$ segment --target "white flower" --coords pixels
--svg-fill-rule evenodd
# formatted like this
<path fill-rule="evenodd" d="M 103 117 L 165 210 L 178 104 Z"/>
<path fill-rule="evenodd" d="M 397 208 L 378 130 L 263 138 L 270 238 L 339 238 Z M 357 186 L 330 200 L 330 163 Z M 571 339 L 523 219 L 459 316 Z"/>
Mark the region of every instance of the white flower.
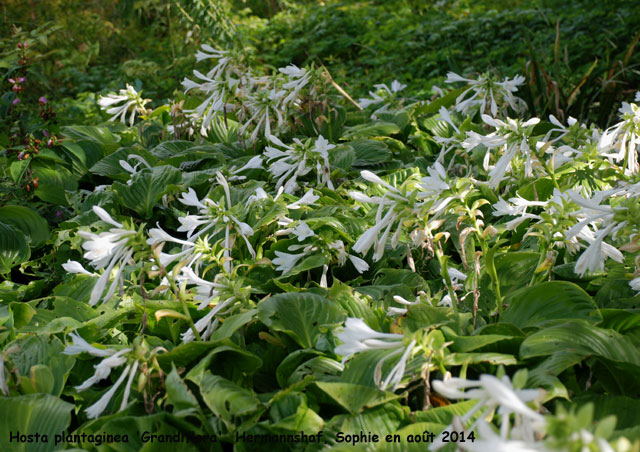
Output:
<path fill-rule="evenodd" d="M 206 209 L 206 207 L 201 200 L 199 200 L 195 191 L 193 188 L 189 187 L 187 193 L 183 192 L 179 200 L 183 205 L 189 206 L 196 207 L 200 209 Z"/>
<path fill-rule="evenodd" d="M 355 354 L 365 350 L 384 349 L 395 349 L 403 346 L 403 340 L 404 336 L 400 334 L 384 333 L 377 332 L 369 327 L 362 319 L 349 317 L 345 322 L 345 327 L 337 336 L 342 343 L 334 349 L 335 354 L 343 356 L 343 363 Z"/>
<path fill-rule="evenodd" d="M 602 271 L 604 268 L 605 254 L 612 258 L 616 261 L 621 263 L 623 260 L 623 254 L 615 248 L 603 242 L 604 238 L 611 232 L 615 225 L 614 223 L 604 229 L 599 231 L 595 234 L 595 238 L 587 248 L 581 255 L 576 262 L 575 267 L 576 274 L 583 276 L 587 271 L 590 272 Z"/>
<path fill-rule="evenodd" d="M 604 156 L 609 157 L 617 162 L 625 161 L 627 165 L 627 172 L 631 174 L 637 173 L 640 167 L 638 160 L 638 148 L 640 145 L 640 106 L 634 103 L 622 102 L 622 106 L 619 110 L 622 121 L 607 129 L 603 134 L 598 145 L 599 150 Z M 608 153 L 603 153 L 607 151 L 613 151 Z"/>
<path fill-rule="evenodd" d="M 299 209 L 302 205 L 313 205 L 320 197 L 314 194 L 313 189 L 309 189 L 299 200 L 293 203 L 287 205 L 287 208 L 293 210 Z"/>
<path fill-rule="evenodd" d="M 115 393 L 120 385 L 124 380 L 129 373 L 132 365 L 128 364 L 114 385 L 95 403 L 86 409 L 85 411 L 89 419 L 93 419 L 99 417 L 106 408 L 108 404 L 113 397 Z"/>
<path fill-rule="evenodd" d="M 83 391 L 109 376 L 112 368 L 120 366 L 126 362 L 128 358 L 121 356 L 132 351 L 132 349 L 128 348 L 115 353 L 112 355 L 103 359 L 100 363 L 94 366 L 95 372 L 93 376 L 89 378 L 82 384 L 74 388 L 79 392 Z"/>
<path fill-rule="evenodd" d="M 86 341 L 78 334 L 72 332 L 68 334 L 72 340 L 72 345 L 67 345 L 62 353 L 68 355 L 74 355 L 79 354 L 85 352 L 97 357 L 107 357 L 112 355 L 117 352 L 112 349 L 100 349 L 95 347 L 91 345 Z"/>
<path fill-rule="evenodd" d="M 393 392 L 399 385 L 404 375 L 407 361 L 411 354 L 416 344 L 416 340 L 412 340 L 408 346 L 405 349 L 400 359 L 388 374 L 386 378 L 378 385 L 381 388 L 379 389 L 386 390 L 389 386 Z M 378 365 L 381 366 L 382 359 Z"/>
<path fill-rule="evenodd" d="M 293 228 L 292 232 L 297 238 L 299 242 L 303 241 L 307 238 L 315 235 L 315 233 L 304 221 L 300 220 L 295 228 Z"/>
<path fill-rule="evenodd" d="M 459 378 L 451 378 L 447 372 L 444 381 L 437 380 L 432 382 L 433 389 L 447 398 L 477 400 L 477 404 L 460 419 L 454 419 L 454 427 L 458 422 L 458 427 L 462 427 L 467 431 L 473 431 L 477 425 L 485 419 L 489 413 L 495 410 L 500 419 L 500 437 L 505 441 L 513 435 L 524 441 L 535 442 L 535 432 L 545 425 L 545 420 L 543 416 L 530 408 L 526 403 L 534 401 L 540 401 L 544 396 L 544 392 L 536 389 L 514 389 L 508 376 L 499 379 L 494 376 L 485 374 L 481 376 L 479 381 L 467 380 Z M 437 450 L 444 446 L 441 434 L 429 450 Z M 475 422 L 468 426 L 464 425 L 480 410 L 480 414 Z M 510 429 L 512 414 L 515 418 L 514 429 Z M 451 426 L 444 431 L 451 431 Z"/>
<path fill-rule="evenodd" d="M 404 375 L 406 364 L 416 344 L 415 340 L 411 341 L 409 345 L 405 347 L 403 342 L 404 336 L 400 334 L 382 333 L 373 330 L 361 319 L 351 317 L 346 320 L 344 329 L 336 335 L 343 343 L 334 349 L 335 354 L 343 356 L 342 364 L 355 354 L 363 351 L 384 349 L 393 351 L 380 359 L 376 365 L 374 376 L 374 380 L 377 386 L 384 390 L 390 387 L 392 391 L 398 387 Z M 381 377 L 382 367 L 387 360 L 401 354 L 400 359 L 383 380 Z"/>
<path fill-rule="evenodd" d="M 388 109 L 391 104 L 394 95 L 404 89 L 407 85 L 401 83 L 397 80 L 394 80 L 391 84 L 391 88 L 385 84 L 375 84 L 374 89 L 378 91 L 369 91 L 370 98 L 361 98 L 357 101 L 364 109 L 371 105 L 375 105 L 383 102 L 387 102 L 383 106 L 377 109 L 376 112 L 382 112 Z"/>
<path fill-rule="evenodd" d="M 131 386 L 139 365 L 139 360 L 135 360 L 133 366 L 129 374 L 129 377 L 126 384 L 125 389 L 122 400 L 121 405 L 118 411 L 122 411 L 128 407 L 128 401 L 130 393 Z M 123 374 L 126 374 L 127 370 L 126 368 Z"/>
<path fill-rule="evenodd" d="M 68 260 L 66 263 L 62 264 L 63 269 L 70 273 L 78 274 L 93 275 L 93 274 L 85 269 L 82 265 L 82 264 L 76 261 Z"/>
<path fill-rule="evenodd" d="M 354 266 L 359 273 L 362 273 L 368 270 L 369 270 L 369 264 L 364 260 L 358 257 L 351 254 L 348 254 L 347 256 Z"/>
<path fill-rule="evenodd" d="M 196 285 L 196 289 L 197 295 L 193 298 L 201 303 L 197 309 L 203 309 L 210 304 L 211 301 L 219 295 L 219 289 L 225 288 L 225 285 L 205 280 L 196 275 L 190 267 L 186 266 L 181 269 L 181 274 L 176 277 L 176 280 L 181 283 L 185 283 L 188 285 Z"/>
<path fill-rule="evenodd" d="M 636 277 L 629 282 L 630 287 L 634 290 L 636 291 L 640 291 L 640 277 Z"/>
<path fill-rule="evenodd" d="M 133 249 L 128 245 L 130 236 L 135 235 L 136 231 L 121 229 L 122 225 L 111 218 L 105 210 L 95 205 L 92 210 L 104 221 L 117 227 L 108 231 L 97 234 L 79 230 L 78 235 L 86 240 L 81 246 L 86 250 L 84 257 L 89 260 L 92 266 L 97 269 L 106 268 L 98 280 L 91 293 L 89 304 L 94 305 L 98 302 L 109 280 L 110 274 L 116 264 L 120 263 L 116 276 L 103 301 L 108 300 L 115 292 L 116 286 L 121 277 L 124 264 L 130 260 L 133 254 Z M 80 271 L 80 267 L 72 262 L 67 262 L 65 268 L 69 271 Z"/>
<path fill-rule="evenodd" d="M 292 270 L 299 260 L 304 257 L 304 253 L 302 254 L 293 254 L 275 251 L 277 257 L 271 261 L 272 263 L 277 266 L 276 269 L 277 271 L 281 271 L 285 274 Z"/>
<path fill-rule="evenodd" d="M 262 187 L 258 187 L 255 192 L 255 194 L 250 196 L 247 201 L 248 204 L 252 204 L 262 200 L 268 199 L 268 195 Z"/>
<path fill-rule="evenodd" d="M 526 79 L 521 76 L 517 76 L 512 79 L 505 78 L 502 82 L 498 82 L 488 75 L 480 75 L 477 80 L 466 78 L 452 72 L 448 72 L 445 83 L 450 83 L 463 82 L 467 83 L 468 87 L 456 100 L 455 109 L 460 112 L 466 114 L 475 106 L 480 106 L 480 112 L 483 113 L 489 110 L 494 117 L 498 112 L 498 102 L 506 104 L 516 111 L 521 111 L 525 109 L 526 105 L 523 100 L 513 95 L 517 90 L 517 86 L 521 85 Z M 467 94 L 471 94 L 470 98 Z"/>
<path fill-rule="evenodd" d="M 215 306 L 203 317 L 197 321 L 194 325 L 202 340 L 207 340 L 215 330 L 219 324 L 219 320 L 216 315 L 220 314 L 222 310 L 234 303 L 236 299 L 235 295 L 223 300 L 219 300 Z M 184 344 L 195 340 L 195 335 L 192 329 L 190 328 L 180 335 L 181 336 Z"/>
<path fill-rule="evenodd" d="M 119 95 L 111 94 L 106 96 L 102 96 L 98 99 L 98 103 L 103 110 L 106 110 L 106 113 L 113 115 L 110 119 L 110 122 L 118 118 L 124 123 L 126 115 L 130 111 L 129 125 L 132 126 L 134 122 L 136 112 L 144 112 L 145 110 L 144 106 L 151 100 L 147 99 L 142 99 L 140 94 L 130 85 L 126 83 L 126 89 L 122 89 L 119 91 Z M 125 103 L 123 105 L 111 107 L 111 106 L 123 102 Z"/>
<path fill-rule="evenodd" d="M 491 427 L 484 420 L 480 420 L 476 425 L 477 431 L 473 433 L 478 437 L 473 441 L 466 441 L 457 443 L 462 450 L 473 452 L 483 452 L 487 451 L 496 452 L 551 452 L 541 443 L 511 440 L 505 439 L 495 433 Z"/>

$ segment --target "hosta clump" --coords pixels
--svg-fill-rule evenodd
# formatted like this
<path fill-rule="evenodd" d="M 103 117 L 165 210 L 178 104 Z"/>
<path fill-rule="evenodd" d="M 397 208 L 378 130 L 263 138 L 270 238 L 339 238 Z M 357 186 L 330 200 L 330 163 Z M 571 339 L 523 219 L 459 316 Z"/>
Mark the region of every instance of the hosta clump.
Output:
<path fill-rule="evenodd" d="M 195 59 L 211 67 L 183 81 L 187 97 L 146 113 L 140 127 L 88 126 L 68 129 L 63 148 L 80 194 L 60 188 L 58 200 L 68 217 L 52 238 L 22 217 L 37 218 L 36 207 L 0 206 L 2 231 L 23 230 L 27 247 L 10 274 L 29 279 L 51 266 L 55 274 L 44 282 L 0 284 L 0 392 L 23 401 L 40 390 L 64 405 L 73 399 L 78 413 L 71 428 L 85 430 L 143 425 L 149 419 L 162 430 L 177 425 L 193 432 L 219 435 L 224 448 L 236 441 L 236 434 L 284 434 L 358 430 L 363 424 L 377 434 L 397 433 L 405 441 L 414 427 L 441 435 L 432 448 L 444 446 L 444 435 L 463 432 L 468 440 L 443 447 L 465 450 L 624 450 L 631 422 L 622 414 L 617 432 L 606 417 L 620 404 L 637 404 L 634 382 L 639 361 L 634 333 L 639 243 L 638 178 L 628 165 L 636 151 L 634 106 L 625 107 L 621 122 L 605 132 L 570 119 L 516 117 L 518 79 L 448 77 L 468 86 L 426 102 L 414 100 L 401 83 L 379 84 L 361 104 L 370 110 L 348 112 L 328 98 L 320 71 L 290 65 L 269 72 L 250 65 L 240 51 L 204 46 Z M 127 122 L 144 103 L 131 93 L 107 106 Z M 598 405 L 598 415 L 560 408 L 565 399 L 577 405 Z M 36 254 L 45 247 L 56 251 L 39 262 Z M 165 140 L 172 121 L 177 140 Z M 94 181 L 103 185 L 90 193 L 85 187 Z M 14 255 L 3 253 L 2 264 Z"/>

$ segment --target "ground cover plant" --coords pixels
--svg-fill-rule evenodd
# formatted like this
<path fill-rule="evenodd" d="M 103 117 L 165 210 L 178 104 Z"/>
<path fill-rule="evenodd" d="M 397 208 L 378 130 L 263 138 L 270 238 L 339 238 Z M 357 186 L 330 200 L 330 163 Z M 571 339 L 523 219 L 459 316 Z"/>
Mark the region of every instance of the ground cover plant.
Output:
<path fill-rule="evenodd" d="M 635 381 L 640 365 L 640 220 L 639 201 L 640 94 L 633 87 L 635 38 L 625 45 L 618 72 L 597 65 L 562 85 L 543 64 L 525 65 L 523 74 L 490 68 L 449 68 L 433 83 L 416 90 L 415 81 L 383 72 L 362 91 L 344 84 L 344 60 L 334 64 L 316 55 L 269 65 L 308 45 L 288 42 L 271 54 L 260 47 L 293 11 L 307 11 L 306 20 L 325 21 L 319 5 L 270 2 L 266 9 L 248 2 L 263 18 L 203 1 L 119 5 L 125 29 L 153 17 L 176 23 L 164 52 L 174 43 L 171 75 L 143 83 L 119 74 L 98 94 L 50 93 L 44 49 L 53 31 L 17 29 L 4 40 L 1 153 L 0 246 L 0 442 L 3 450 L 335 450 L 404 450 L 640 451 L 640 391 Z M 328 4 L 325 13 L 339 18 L 355 4 Z M 469 7 L 436 5 L 427 9 L 470 14 Z M 397 2 L 412 14 L 423 13 L 419 2 Z M 70 63 L 59 77 L 68 81 L 80 76 Z M 175 38 L 174 33 L 198 31 L 198 42 Z M 356 4 L 378 15 L 386 9 Z M 530 14 L 518 8 L 504 17 Z M 181 82 L 170 79 L 182 69 Z"/>

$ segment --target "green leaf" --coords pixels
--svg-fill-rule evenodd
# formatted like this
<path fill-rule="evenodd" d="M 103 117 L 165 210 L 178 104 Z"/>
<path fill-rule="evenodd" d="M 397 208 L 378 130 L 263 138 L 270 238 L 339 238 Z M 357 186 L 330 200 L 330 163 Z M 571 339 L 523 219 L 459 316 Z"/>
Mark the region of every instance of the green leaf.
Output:
<path fill-rule="evenodd" d="M 264 408 L 254 393 L 250 390 L 243 388 L 224 378 L 207 371 L 203 376 L 199 383 L 200 393 L 204 401 L 211 411 L 217 416 L 228 422 L 232 422 L 234 417 L 241 416 L 264 410 Z"/>
<path fill-rule="evenodd" d="M 262 302 L 258 307 L 260 320 L 271 329 L 284 332 L 289 335 L 303 348 L 311 348 L 315 345 L 322 328 L 332 327 L 343 322 L 346 317 L 345 313 L 334 303 L 322 296 L 310 293 L 286 293 L 277 295 Z"/>
<path fill-rule="evenodd" d="M 622 309 L 601 309 L 601 313 L 603 317 L 600 327 L 614 330 L 633 340 L 640 347 L 640 313 L 627 311 Z"/>
<path fill-rule="evenodd" d="M 450 348 L 453 352 L 469 352 L 497 342 L 513 339 L 513 336 L 499 335 L 496 334 L 463 336 L 457 335 L 450 327 L 442 326 L 441 330 L 448 341 L 454 341 Z"/>
<path fill-rule="evenodd" d="M 354 150 L 356 159 L 353 166 L 362 167 L 374 165 L 392 160 L 393 155 L 384 142 L 378 140 L 362 139 L 356 139 L 348 143 Z"/>
<path fill-rule="evenodd" d="M 0 397 L 0 417 L 2 421 L 0 425 L 0 448 L 5 451 L 20 452 L 46 452 L 56 450 L 54 435 L 67 431 L 71 421 L 71 411 L 75 406 L 49 394 L 32 394 L 12 397 Z M 10 435 L 18 432 L 23 435 L 32 435 L 32 442 L 10 442 Z M 36 441 L 36 434 L 40 435 L 40 441 Z M 48 442 L 43 441 L 45 434 Z"/>
<path fill-rule="evenodd" d="M 14 325 L 16 328 L 20 328 L 28 324 L 36 313 L 36 310 L 28 304 L 23 302 L 13 302 L 9 304 L 9 308 L 13 315 Z"/>
<path fill-rule="evenodd" d="M 564 281 L 549 281 L 530 287 L 526 287 L 511 293 L 504 301 L 510 306 L 503 312 L 500 321 L 511 323 L 521 329 L 526 327 L 541 326 L 551 321 L 569 319 L 582 319 L 594 322 L 601 321 L 601 316 L 593 300 L 585 291 L 575 284 Z"/>
<path fill-rule="evenodd" d="M 214 369 L 219 373 L 223 374 L 231 378 L 243 378 L 258 371 L 264 362 L 257 356 L 249 351 L 243 349 L 227 339 L 222 345 L 213 343 L 216 347 L 197 363 L 187 374 L 186 378 L 198 384 L 209 369 Z"/>
<path fill-rule="evenodd" d="M 495 256 L 495 265 L 500 284 L 501 295 L 506 296 L 515 290 L 526 286 L 530 281 L 534 273 L 539 257 L 539 253 L 529 252 L 513 252 Z M 482 286 L 489 287 L 490 283 L 489 275 L 485 275 L 482 282 Z"/>
<path fill-rule="evenodd" d="M 531 335 L 524 340 L 520 349 L 520 358 L 525 359 L 540 356 L 548 356 L 560 352 L 568 352 L 586 355 L 594 355 L 615 362 L 628 364 L 640 369 L 640 351 L 635 345 L 632 340 L 612 330 L 599 328 L 585 321 L 577 320 L 543 329 Z"/>
<path fill-rule="evenodd" d="M 417 411 L 414 413 L 416 421 L 423 422 L 428 422 L 436 424 L 450 425 L 455 417 L 461 417 L 479 403 L 477 400 L 468 400 L 458 403 L 454 403 L 439 407 L 433 407 L 427 410 Z M 472 416 L 472 420 L 478 417 L 478 415 L 482 413 L 482 409 L 476 415 Z"/>
<path fill-rule="evenodd" d="M 198 358 L 217 346 L 217 344 L 210 342 L 189 342 L 187 343 L 181 343 L 168 352 L 160 354 L 157 357 L 158 362 L 163 369 L 170 369 L 174 366 L 179 367 L 186 367 Z"/>
<path fill-rule="evenodd" d="M 400 127 L 396 124 L 392 122 L 377 121 L 375 122 L 369 122 L 346 128 L 345 134 L 343 135 L 343 139 L 354 138 L 366 138 L 380 136 L 389 136 L 400 132 Z"/>
<path fill-rule="evenodd" d="M 165 382 L 167 398 L 167 402 L 174 407 L 174 415 L 180 416 L 188 414 L 199 410 L 199 403 L 187 386 L 179 376 L 175 367 L 173 367 Z"/>
<path fill-rule="evenodd" d="M 195 146 L 193 142 L 189 141 L 177 140 L 172 141 L 165 141 L 159 144 L 150 150 L 151 154 L 158 158 L 163 159 L 167 159 L 172 157 L 177 154 L 181 153 Z"/>
<path fill-rule="evenodd" d="M 336 382 L 315 382 L 316 386 L 328 395 L 340 405 L 352 414 L 356 415 L 365 409 L 384 404 L 392 400 L 402 397 L 393 393 L 366 386 L 348 383 Z"/>
<path fill-rule="evenodd" d="M 17 161 L 11 163 L 9 170 L 11 176 L 14 183 L 18 185 L 21 180 L 24 173 L 29 164 L 30 160 L 25 159 Z"/>
<path fill-rule="evenodd" d="M 330 150 L 329 153 L 329 161 L 332 168 L 340 168 L 346 171 L 348 171 L 356 160 L 356 155 L 354 150 L 350 146 L 346 146 L 342 145 Z"/>
<path fill-rule="evenodd" d="M 123 205 L 128 207 L 140 214 L 143 218 L 148 219 L 160 198 L 168 191 L 170 185 L 174 185 L 179 183 L 181 179 L 181 172 L 177 169 L 171 166 L 160 166 L 149 169 L 145 169 L 135 174 L 131 179 L 131 185 L 114 182 L 113 187 Z"/>
<path fill-rule="evenodd" d="M 62 354 L 65 347 L 57 337 L 44 334 L 23 336 L 7 345 L 5 349 L 5 356 L 10 364 L 16 367 L 20 375 L 30 375 L 32 367 L 39 365 L 47 365 L 53 374 L 53 386 L 50 392 L 54 395 L 59 396 L 62 392 L 70 372 L 76 361 L 74 357 Z"/>
<path fill-rule="evenodd" d="M 458 96 L 459 96 L 469 87 L 462 87 L 457 89 L 456 89 L 449 92 L 443 96 L 429 103 L 426 103 L 416 109 L 415 114 L 418 115 L 428 115 L 437 113 L 442 106 L 446 108 L 454 104 Z"/>
<path fill-rule="evenodd" d="M 130 175 L 120 164 L 120 160 L 124 160 L 128 161 L 128 155 L 134 155 L 140 157 L 151 166 L 155 165 L 157 160 L 150 152 L 143 148 L 137 147 L 126 147 L 119 149 L 115 152 L 103 158 L 95 163 L 90 167 L 90 171 L 94 174 L 110 177 L 120 181 L 125 181 L 129 179 Z M 134 163 L 129 163 L 133 165 L 134 167 Z"/>
<path fill-rule="evenodd" d="M 107 127 L 73 125 L 75 126 L 70 126 L 62 127 L 61 131 L 64 136 L 78 140 L 85 140 L 94 142 L 109 148 L 113 148 L 120 141 L 120 137 L 113 134 Z"/>
<path fill-rule="evenodd" d="M 231 337 L 237 330 L 251 321 L 258 310 L 253 309 L 246 312 L 228 317 L 224 321 L 220 327 L 214 331 L 210 339 L 213 343 Z"/>
<path fill-rule="evenodd" d="M 0 222 L 10 225 L 21 231 L 29 238 L 31 247 L 36 247 L 45 242 L 49 239 L 50 233 L 47 221 L 37 212 L 29 208 L 15 205 L 8 205 L 0 208 Z"/>
<path fill-rule="evenodd" d="M 34 191 L 35 195 L 43 201 L 54 204 L 64 205 L 68 205 L 65 190 L 73 191 L 77 190 L 78 185 L 77 178 L 68 170 L 61 166 L 57 165 L 53 168 L 47 166 L 37 165 L 34 163 L 32 166 L 35 176 L 39 178 L 39 183 L 38 188 Z"/>
<path fill-rule="evenodd" d="M 27 238 L 22 232 L 7 224 L 0 222 L 0 274 L 5 274 L 9 272 L 11 268 L 28 260 L 30 256 L 30 250 Z"/>
<path fill-rule="evenodd" d="M 63 150 L 69 157 L 71 159 L 73 171 L 77 176 L 81 176 L 88 172 L 91 167 L 103 157 L 103 148 L 98 144 L 91 141 L 81 141 L 77 142 L 65 141 L 61 144 Z"/>
<path fill-rule="evenodd" d="M 452 353 L 444 357 L 444 364 L 448 366 L 458 366 L 466 364 L 476 364 L 485 362 L 496 365 L 514 365 L 518 364 L 518 360 L 513 355 L 500 353 L 488 352 L 483 353 Z"/>
<path fill-rule="evenodd" d="M 640 418 L 640 400 L 630 397 L 612 394 L 583 394 L 573 398 L 571 402 L 571 406 L 579 407 L 590 403 L 594 405 L 594 420 L 597 421 L 612 415 L 617 417 L 616 430 L 625 429 L 637 426 Z"/>
<path fill-rule="evenodd" d="M 324 423 L 323 419 L 313 410 L 308 406 L 306 396 L 301 393 L 290 393 L 281 398 L 277 393 L 278 400 L 273 403 L 270 410 L 269 415 L 272 421 L 270 426 L 272 431 L 276 432 L 281 429 L 296 432 L 304 431 L 308 435 L 312 435 L 322 430 Z"/>

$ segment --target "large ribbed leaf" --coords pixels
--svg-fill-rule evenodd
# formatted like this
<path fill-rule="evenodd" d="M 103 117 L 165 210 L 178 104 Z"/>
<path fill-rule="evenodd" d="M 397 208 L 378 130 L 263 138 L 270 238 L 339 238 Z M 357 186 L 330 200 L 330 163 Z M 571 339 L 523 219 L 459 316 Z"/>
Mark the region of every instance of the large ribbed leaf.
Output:
<path fill-rule="evenodd" d="M 366 138 L 378 136 L 389 136 L 400 132 L 400 127 L 396 124 L 392 122 L 377 121 L 358 125 L 347 128 L 346 132 L 342 138 Z"/>
<path fill-rule="evenodd" d="M 32 394 L 13 397 L 0 397 L 0 443 L 0 449 L 4 451 L 21 452 L 48 452 L 56 449 L 54 435 L 65 432 L 70 424 L 73 405 L 48 394 Z M 15 439 L 10 443 L 10 435 L 18 434 L 23 435 L 31 435 L 32 442 L 19 442 Z M 39 441 L 36 441 L 36 434 L 40 434 Z M 45 443 L 44 434 L 47 438 Z"/>
<path fill-rule="evenodd" d="M 559 320 L 582 319 L 594 322 L 600 321 L 601 317 L 596 305 L 592 299 L 585 291 L 575 284 L 564 281 L 551 281 L 518 290 L 506 297 L 506 301 L 509 306 L 501 316 L 501 321 L 511 323 L 520 328 L 540 326 L 553 320 Z"/>
<path fill-rule="evenodd" d="M 215 415 L 228 422 L 232 422 L 235 417 L 249 414 L 264 409 L 260 401 L 253 392 L 237 385 L 231 381 L 207 371 L 199 383 L 201 396 L 206 404 Z"/>
<path fill-rule="evenodd" d="M 10 225 L 0 222 L 0 274 L 4 274 L 10 271 L 12 267 L 28 260 L 30 256 L 30 251 L 27 238 L 22 232 Z"/>
<path fill-rule="evenodd" d="M 61 144 L 62 148 L 71 160 L 72 164 L 73 173 L 78 176 L 84 175 L 88 170 L 92 166 L 103 157 L 104 152 L 102 148 L 98 143 L 91 141 L 80 141 L 78 142 L 66 141 Z"/>
<path fill-rule="evenodd" d="M 390 392 L 383 391 L 377 388 L 348 383 L 336 382 L 316 382 L 316 386 L 320 389 L 353 415 L 357 414 L 366 408 L 371 408 L 383 404 L 400 397 L 400 396 Z"/>
<path fill-rule="evenodd" d="M 502 295 L 505 296 L 512 292 L 525 286 L 529 283 L 534 272 L 539 258 L 539 253 L 531 252 L 516 252 L 497 255 L 495 261 L 496 271 L 498 275 Z M 489 288 L 490 280 L 487 274 L 483 281 L 483 285 Z"/>
<path fill-rule="evenodd" d="M 324 297 L 310 293 L 283 293 L 266 300 L 259 305 L 259 317 L 261 321 L 274 330 L 284 332 L 291 336 L 302 348 L 313 348 L 322 327 L 336 325 L 344 321 L 346 316 L 342 309 Z"/>
<path fill-rule="evenodd" d="M 132 177 L 130 185 L 115 182 L 113 186 L 119 198 L 124 205 L 134 210 L 146 219 L 150 217 L 153 210 L 156 204 L 167 191 L 170 185 L 174 185 L 179 183 L 181 179 L 181 172 L 177 169 L 171 166 L 162 166 L 151 169 L 146 169 L 137 173 Z"/>
<path fill-rule="evenodd" d="M 620 334 L 613 330 L 596 327 L 586 321 L 577 320 L 543 329 L 526 338 L 520 347 L 520 357 L 523 359 L 540 356 L 547 356 L 559 352 L 568 352 L 585 355 L 594 355 L 611 361 L 630 365 L 636 367 L 640 370 L 640 351 L 632 340 Z"/>
<path fill-rule="evenodd" d="M 64 136 L 78 140 L 85 140 L 94 142 L 109 148 L 115 147 L 120 140 L 120 136 L 113 134 L 107 127 L 89 126 L 74 125 L 72 126 L 67 126 L 62 128 L 62 132 Z"/>
<path fill-rule="evenodd" d="M 39 245 L 48 240 L 50 233 L 47 221 L 37 212 L 27 207 L 12 205 L 0 207 L 0 222 L 11 225 L 25 234 L 30 241 L 30 246 L 34 247 Z"/>
<path fill-rule="evenodd" d="M 354 164 L 354 166 L 364 166 L 373 165 L 388 161 L 393 157 L 393 155 L 384 142 L 378 140 L 362 139 L 358 139 L 349 142 L 349 145 L 354 149 L 356 157 Z"/>
<path fill-rule="evenodd" d="M 90 172 L 103 176 L 107 176 L 122 181 L 126 181 L 131 175 L 121 166 L 120 161 L 125 160 L 134 167 L 136 163 L 135 159 L 128 159 L 129 155 L 133 155 L 141 158 L 151 166 L 155 165 L 157 160 L 150 152 L 143 148 L 139 147 L 126 147 L 120 149 L 101 159 L 90 167 Z"/>

